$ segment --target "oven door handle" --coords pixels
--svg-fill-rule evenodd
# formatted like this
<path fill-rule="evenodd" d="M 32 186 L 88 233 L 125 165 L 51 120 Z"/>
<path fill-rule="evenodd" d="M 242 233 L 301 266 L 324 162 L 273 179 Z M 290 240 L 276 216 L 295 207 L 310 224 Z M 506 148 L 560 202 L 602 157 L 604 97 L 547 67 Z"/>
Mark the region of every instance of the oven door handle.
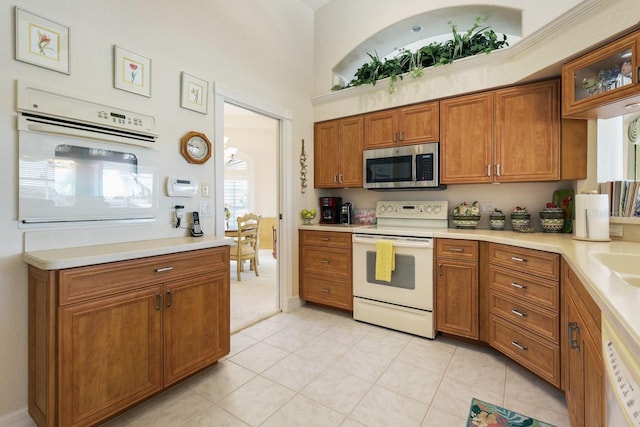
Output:
<path fill-rule="evenodd" d="M 355 244 L 375 245 L 378 240 L 392 240 L 394 244 L 394 247 L 411 248 L 433 248 L 433 240 L 431 239 L 428 240 L 404 238 L 401 239 L 392 237 L 385 236 L 384 238 L 380 237 L 368 236 L 358 236 L 354 235 L 351 241 Z"/>

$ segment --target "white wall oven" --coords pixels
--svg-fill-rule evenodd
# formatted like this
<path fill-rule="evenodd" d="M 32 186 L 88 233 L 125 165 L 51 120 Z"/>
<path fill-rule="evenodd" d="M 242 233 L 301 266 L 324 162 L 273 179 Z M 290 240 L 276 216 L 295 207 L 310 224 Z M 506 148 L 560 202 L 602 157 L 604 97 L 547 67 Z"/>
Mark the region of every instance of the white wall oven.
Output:
<path fill-rule="evenodd" d="M 447 217 L 448 203 L 427 201 L 413 202 L 382 202 L 376 203 L 377 226 L 360 228 L 353 236 L 353 265 L 354 319 L 429 338 L 435 338 L 433 270 L 433 228 L 447 228 Z M 392 243 L 395 266 L 388 281 L 376 279 L 376 265 L 378 261 L 378 243 L 381 240 Z"/>
<path fill-rule="evenodd" d="M 154 132 L 155 122 L 153 117 L 114 108 L 59 94 L 19 81 L 18 86 L 19 177 L 18 219 L 20 227 L 66 224 L 135 221 L 152 221 L 156 219 L 158 204 L 158 177 L 154 167 L 156 163 L 154 147 L 157 137 Z"/>

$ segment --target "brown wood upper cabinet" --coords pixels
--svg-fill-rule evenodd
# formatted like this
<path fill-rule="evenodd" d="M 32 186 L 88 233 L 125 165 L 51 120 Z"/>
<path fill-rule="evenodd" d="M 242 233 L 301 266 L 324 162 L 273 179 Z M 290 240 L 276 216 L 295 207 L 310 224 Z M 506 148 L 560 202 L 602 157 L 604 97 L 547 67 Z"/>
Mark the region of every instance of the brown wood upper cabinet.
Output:
<path fill-rule="evenodd" d="M 409 145 L 430 142 L 437 142 L 439 138 L 439 101 L 434 101 L 415 105 L 365 114 L 365 149 L 386 148 L 401 145 Z"/>
<path fill-rule="evenodd" d="M 441 171 L 442 184 L 509 182 L 551 181 L 560 179 L 560 127 L 559 80 L 552 80 L 448 99 L 440 101 Z"/>
<path fill-rule="evenodd" d="M 640 62 L 638 58 L 640 50 L 640 31 L 636 31 L 573 60 L 563 66 L 562 75 L 562 105 L 564 117 L 587 119 L 596 118 L 608 118 L 640 111 L 640 105 L 630 108 L 629 105 L 640 103 Z"/>
<path fill-rule="evenodd" d="M 314 188 L 361 188 L 363 184 L 363 154 L 364 120 L 363 115 L 316 123 L 314 129 Z"/>

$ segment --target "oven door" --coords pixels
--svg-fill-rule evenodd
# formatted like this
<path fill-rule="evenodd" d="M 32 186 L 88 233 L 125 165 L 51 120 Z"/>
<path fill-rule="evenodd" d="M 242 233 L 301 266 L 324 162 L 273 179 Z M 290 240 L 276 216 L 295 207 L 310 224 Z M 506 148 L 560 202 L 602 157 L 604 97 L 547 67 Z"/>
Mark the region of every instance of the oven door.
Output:
<path fill-rule="evenodd" d="M 433 239 L 374 235 L 353 235 L 353 288 L 354 296 L 428 311 L 433 311 Z M 376 242 L 380 239 L 393 240 L 395 252 L 395 269 L 392 273 L 390 282 L 375 280 L 376 254 Z"/>

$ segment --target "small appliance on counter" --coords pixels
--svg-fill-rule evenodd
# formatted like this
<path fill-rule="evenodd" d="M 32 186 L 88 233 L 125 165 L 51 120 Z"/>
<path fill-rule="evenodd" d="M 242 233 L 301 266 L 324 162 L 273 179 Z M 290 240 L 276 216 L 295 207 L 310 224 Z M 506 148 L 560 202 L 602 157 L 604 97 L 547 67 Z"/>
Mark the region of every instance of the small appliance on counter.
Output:
<path fill-rule="evenodd" d="M 319 223 L 323 224 L 336 224 L 340 223 L 340 216 L 342 205 L 342 199 L 339 197 L 319 197 L 320 206 L 320 210 L 321 214 Z"/>
<path fill-rule="evenodd" d="M 340 223 L 343 224 L 347 224 L 349 225 L 353 223 L 353 219 L 354 209 L 353 205 L 349 202 L 346 202 L 342 204 L 340 214 Z"/>

